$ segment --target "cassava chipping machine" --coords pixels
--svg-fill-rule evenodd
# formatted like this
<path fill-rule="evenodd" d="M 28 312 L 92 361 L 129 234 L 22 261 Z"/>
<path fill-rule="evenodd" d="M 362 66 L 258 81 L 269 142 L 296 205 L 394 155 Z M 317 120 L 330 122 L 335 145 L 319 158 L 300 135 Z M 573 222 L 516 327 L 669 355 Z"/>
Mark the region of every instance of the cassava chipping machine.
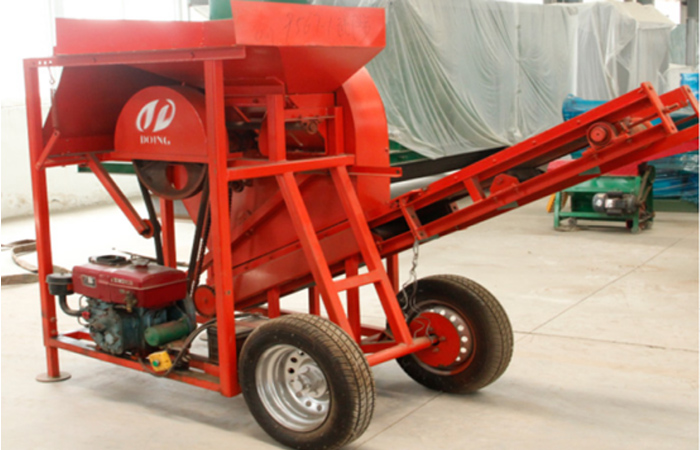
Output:
<path fill-rule="evenodd" d="M 504 310 L 489 292 L 474 282 L 458 276 L 430 276 L 398 293 L 398 253 L 697 137 L 698 125 L 678 131 L 669 113 L 687 106 L 698 115 L 698 104 L 686 87 L 659 96 L 649 84 L 420 189 L 391 199 L 389 182 L 401 172 L 389 166 L 387 124 L 381 100 L 365 66 L 385 45 L 384 10 L 232 1 L 233 19 L 200 23 L 57 20 L 55 56 L 25 61 L 26 92 L 44 340 L 48 370 L 42 381 L 60 381 L 59 348 L 233 396 L 242 392 L 254 417 L 273 438 L 294 448 L 332 448 L 346 444 L 364 433 L 372 417 L 375 394 L 370 367 L 395 358 L 413 379 L 430 388 L 455 393 L 474 391 L 494 382 L 507 368 L 512 352 L 512 331 Z M 89 166 L 138 233 L 155 241 L 156 261 L 108 255 L 94 257 L 68 274 L 53 274 L 46 171 L 53 166 Z M 182 200 L 196 225 L 188 272 L 176 269 L 173 200 Z M 106 162 L 132 162 L 144 195 L 149 218 L 142 218 L 105 169 Z M 386 328 L 361 324 L 359 287 L 373 284 L 386 317 Z M 46 122 L 42 125 L 39 71 L 51 66 L 64 68 Z M 523 181 L 514 175 L 587 147 L 580 159 Z M 280 298 L 303 289 L 309 290 L 308 314 L 288 314 L 280 308 Z M 62 335 L 57 332 L 56 301 L 65 313 L 80 318 L 85 327 Z M 207 331 L 209 352 L 203 356 L 189 350 L 194 338 Z M 84 297 L 77 309 L 68 304 L 71 293 Z M 155 214 L 151 194 L 160 198 L 160 218 Z M 321 318 L 321 299 L 329 319 Z"/>

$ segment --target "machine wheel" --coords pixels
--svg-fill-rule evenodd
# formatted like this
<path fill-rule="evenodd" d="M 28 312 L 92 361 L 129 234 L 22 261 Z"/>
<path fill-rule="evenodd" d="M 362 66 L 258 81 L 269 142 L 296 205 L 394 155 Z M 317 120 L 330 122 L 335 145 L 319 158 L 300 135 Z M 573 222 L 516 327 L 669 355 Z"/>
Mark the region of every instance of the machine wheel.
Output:
<path fill-rule="evenodd" d="M 314 315 L 290 315 L 269 321 L 256 329 L 247 339 L 242 349 L 239 365 L 240 383 L 243 395 L 252 414 L 260 426 L 271 436 L 284 445 L 298 449 L 338 448 L 358 438 L 366 429 L 372 417 L 375 399 L 375 385 L 368 363 L 362 351 L 346 332 L 330 321 Z"/>
<path fill-rule="evenodd" d="M 398 363 L 409 376 L 421 384 L 434 390 L 452 393 L 469 393 L 485 387 L 500 377 L 506 369 L 511 359 L 513 346 L 513 336 L 511 326 L 505 311 L 492 294 L 474 281 L 456 275 L 439 275 L 418 280 L 416 295 L 411 302 L 412 286 L 408 287 L 397 296 L 405 314 L 413 336 L 429 334 L 438 336 L 438 343 L 424 350 L 397 359 Z"/>

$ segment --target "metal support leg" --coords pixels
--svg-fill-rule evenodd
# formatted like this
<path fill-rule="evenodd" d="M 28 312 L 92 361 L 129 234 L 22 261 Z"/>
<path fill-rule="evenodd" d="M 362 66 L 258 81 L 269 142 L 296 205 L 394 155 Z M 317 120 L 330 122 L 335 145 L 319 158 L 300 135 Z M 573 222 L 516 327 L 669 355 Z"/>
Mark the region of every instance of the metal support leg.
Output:
<path fill-rule="evenodd" d="M 321 311 L 320 310 L 320 296 L 318 288 L 315 286 L 309 287 L 309 314 L 316 315 L 320 315 Z"/>
<path fill-rule="evenodd" d="M 359 344 L 361 337 L 361 323 L 360 302 L 359 287 L 349 288 L 346 292 L 347 304 L 347 313 L 353 333 L 352 335 Z M 359 259 L 357 256 L 349 257 L 345 262 L 345 273 L 347 278 L 348 278 L 358 275 Z"/>
<path fill-rule="evenodd" d="M 38 75 L 38 69 L 32 66 L 29 62 L 25 62 L 24 70 L 26 90 L 26 98 L 29 144 L 31 163 L 31 177 L 33 194 L 37 252 L 39 285 L 40 289 L 43 340 L 46 348 L 46 356 L 47 372 L 38 376 L 37 381 L 47 382 L 60 381 L 70 378 L 70 374 L 60 372 L 58 352 L 57 348 L 50 346 L 50 341 L 58 335 L 55 301 L 49 292 L 46 278 L 53 270 L 51 247 L 47 185 L 46 180 L 46 169 L 38 167 L 37 163 L 43 149 L 41 105 Z"/>
<path fill-rule="evenodd" d="M 233 279 L 230 275 L 232 264 L 232 257 L 229 249 L 230 237 L 230 220 L 227 167 L 228 139 L 225 123 L 223 73 L 223 63 L 219 60 L 204 61 L 207 122 L 207 135 L 211 212 L 211 234 L 214 259 L 215 284 L 218 340 L 221 394 L 228 397 L 234 396 L 240 392 L 237 374 L 235 325 L 234 314 Z"/>
<path fill-rule="evenodd" d="M 399 254 L 395 253 L 386 257 L 386 270 L 395 293 L 399 293 L 399 262 L 398 255 Z"/>
<path fill-rule="evenodd" d="M 281 313 L 280 306 L 280 291 L 279 287 L 274 287 L 269 289 L 267 293 L 268 313 L 268 318 L 276 318 L 280 317 Z"/>
<path fill-rule="evenodd" d="M 632 226 L 631 231 L 634 235 L 640 232 L 640 228 L 639 211 L 638 211 L 634 213 L 632 221 Z"/>
<path fill-rule="evenodd" d="M 280 95 L 269 95 L 266 100 L 267 106 L 267 126 L 269 159 L 272 161 L 281 161 L 286 159 L 285 125 L 284 118 L 284 96 Z"/>
<path fill-rule="evenodd" d="M 554 206 L 554 228 L 557 229 L 560 227 L 560 223 L 561 203 L 561 199 L 562 193 L 558 191 L 555 195 Z"/>

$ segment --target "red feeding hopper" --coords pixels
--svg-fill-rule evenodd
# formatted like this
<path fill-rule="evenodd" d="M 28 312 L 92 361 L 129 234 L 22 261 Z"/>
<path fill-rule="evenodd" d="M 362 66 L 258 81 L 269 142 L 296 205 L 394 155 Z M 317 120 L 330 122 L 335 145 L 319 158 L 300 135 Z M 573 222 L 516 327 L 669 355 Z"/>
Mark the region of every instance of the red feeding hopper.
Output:
<path fill-rule="evenodd" d="M 161 64 L 158 60 L 169 59 L 168 53 L 185 50 L 204 51 L 210 58 L 225 57 L 224 70 L 225 84 L 244 86 L 267 84 L 285 86 L 285 93 L 293 94 L 333 92 L 380 52 L 385 46 L 384 14 L 382 9 L 315 6 L 311 12 L 308 7 L 290 4 L 267 4 L 263 2 L 233 1 L 232 5 L 233 19 L 204 22 L 89 21 L 64 19 L 56 20 L 57 40 L 55 55 L 94 55 L 130 52 L 144 52 L 142 62 L 128 65 L 192 86 L 204 88 L 204 74 L 202 65 L 184 52 L 177 63 Z M 240 50 L 236 56 L 231 54 L 230 49 Z"/>

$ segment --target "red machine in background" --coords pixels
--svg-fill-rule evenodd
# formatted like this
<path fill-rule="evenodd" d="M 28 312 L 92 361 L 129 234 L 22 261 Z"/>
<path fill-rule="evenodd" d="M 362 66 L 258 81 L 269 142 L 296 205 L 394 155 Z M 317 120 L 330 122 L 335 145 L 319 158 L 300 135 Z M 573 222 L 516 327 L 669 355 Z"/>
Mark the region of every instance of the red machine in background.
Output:
<path fill-rule="evenodd" d="M 492 383 L 506 370 L 512 354 L 512 332 L 505 311 L 491 294 L 473 281 L 457 276 L 429 276 L 398 292 L 398 253 L 697 137 L 697 125 L 679 132 L 669 113 L 689 105 L 698 116 L 698 103 L 686 88 L 659 96 L 649 84 L 419 190 L 390 199 L 389 180 L 400 171 L 389 166 L 387 125 L 381 100 L 365 66 L 385 45 L 383 10 L 231 1 L 234 19 L 199 23 L 57 20 L 57 43 L 54 57 L 25 61 L 29 131 L 44 337 L 48 369 L 43 381 L 60 380 L 58 348 L 196 385 L 230 397 L 242 392 L 257 422 L 277 440 L 294 448 L 335 448 L 360 437 L 370 422 L 374 405 L 374 383 L 369 367 L 395 358 L 411 377 L 430 388 L 448 392 L 471 392 Z M 53 275 L 46 181 L 47 168 L 75 164 L 90 167 L 141 236 L 155 239 L 156 262 L 130 261 L 111 256 L 97 257 L 68 276 Z M 142 218 L 103 168 L 104 161 L 131 161 L 141 183 L 149 218 Z M 182 199 L 196 226 L 187 274 L 176 269 L 173 205 L 175 199 Z M 51 66 L 64 67 L 47 122 L 42 126 L 37 70 Z M 388 322 L 386 329 L 362 325 L 359 286 L 374 285 Z M 307 288 L 309 292 L 309 314 L 287 314 L 279 307 L 282 296 Z M 526 181 L 514 176 L 588 146 L 582 157 Z M 60 335 L 57 330 L 54 294 L 65 313 L 87 319 L 87 328 Z M 196 355 L 188 349 L 196 336 L 205 330 L 209 333 L 209 355 Z M 87 306 L 71 310 L 65 298 L 74 292 L 88 297 Z M 160 221 L 151 203 L 151 193 L 160 197 Z M 321 298 L 329 319 L 321 318 Z"/>

